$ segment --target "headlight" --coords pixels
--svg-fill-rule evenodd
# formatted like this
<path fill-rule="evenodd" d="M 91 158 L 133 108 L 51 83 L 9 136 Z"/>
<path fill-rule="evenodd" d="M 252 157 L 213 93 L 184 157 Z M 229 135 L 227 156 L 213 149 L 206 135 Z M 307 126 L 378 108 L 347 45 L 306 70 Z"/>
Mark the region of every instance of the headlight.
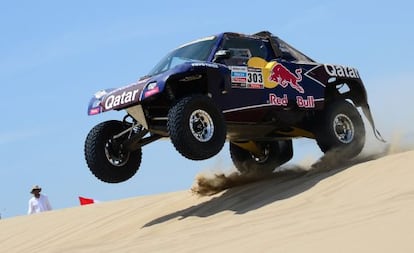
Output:
<path fill-rule="evenodd" d="M 147 85 L 146 89 L 149 90 L 153 90 L 151 89 L 157 88 L 157 83 L 156 82 L 152 82 L 148 84 Z"/>
<path fill-rule="evenodd" d="M 156 82 L 152 82 L 148 84 L 147 83 L 144 94 L 144 98 L 146 98 L 155 94 L 159 92 L 159 87 L 158 87 Z"/>

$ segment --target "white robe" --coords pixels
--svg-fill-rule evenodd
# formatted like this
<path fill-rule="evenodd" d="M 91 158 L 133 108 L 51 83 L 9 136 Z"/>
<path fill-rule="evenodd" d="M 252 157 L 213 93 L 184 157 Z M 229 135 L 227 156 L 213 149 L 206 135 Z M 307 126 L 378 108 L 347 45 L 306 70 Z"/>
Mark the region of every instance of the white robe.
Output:
<path fill-rule="evenodd" d="M 39 199 L 34 196 L 29 200 L 29 203 L 28 214 L 40 213 L 41 212 L 52 210 L 52 208 L 49 202 L 48 197 L 44 195 L 40 195 Z"/>

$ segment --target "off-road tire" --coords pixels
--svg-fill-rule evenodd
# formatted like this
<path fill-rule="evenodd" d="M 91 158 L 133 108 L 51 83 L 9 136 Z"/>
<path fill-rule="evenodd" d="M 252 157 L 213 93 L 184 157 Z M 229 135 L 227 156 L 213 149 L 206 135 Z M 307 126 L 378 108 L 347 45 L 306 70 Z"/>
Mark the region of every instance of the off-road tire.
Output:
<path fill-rule="evenodd" d="M 350 159 L 358 155 L 363 149 L 365 142 L 365 130 L 362 118 L 355 106 L 347 101 L 343 100 L 332 103 L 327 106 L 324 111 L 320 113 L 317 118 L 317 122 L 315 122 L 315 135 L 317 143 L 323 153 L 332 152 L 338 153 L 337 154 L 338 159 Z"/>
<path fill-rule="evenodd" d="M 110 141 L 114 135 L 118 134 L 127 128 L 121 121 L 110 120 L 100 123 L 91 129 L 87 136 L 84 147 L 84 153 L 87 164 L 91 172 L 99 179 L 104 182 L 111 183 L 117 183 L 125 181 L 135 175 L 140 165 L 142 157 L 142 150 L 140 149 L 132 152 L 118 153 L 114 151 L 110 147 Z M 121 162 L 118 165 L 117 162 Z"/>
<path fill-rule="evenodd" d="M 220 152 L 226 140 L 226 125 L 222 114 L 215 105 L 212 99 L 207 96 L 201 95 L 192 95 L 181 99 L 169 110 L 167 126 L 170 138 L 176 150 L 185 157 L 192 160 L 202 160 L 210 158 Z"/>
<path fill-rule="evenodd" d="M 272 173 L 276 168 L 290 160 L 293 156 L 293 149 L 291 140 L 280 140 L 282 141 L 260 142 L 256 143 L 262 148 L 264 155 L 261 157 L 257 157 L 247 150 L 231 142 L 229 146 L 231 158 L 236 168 L 241 174 L 256 173 L 266 174 L 267 173 Z"/>

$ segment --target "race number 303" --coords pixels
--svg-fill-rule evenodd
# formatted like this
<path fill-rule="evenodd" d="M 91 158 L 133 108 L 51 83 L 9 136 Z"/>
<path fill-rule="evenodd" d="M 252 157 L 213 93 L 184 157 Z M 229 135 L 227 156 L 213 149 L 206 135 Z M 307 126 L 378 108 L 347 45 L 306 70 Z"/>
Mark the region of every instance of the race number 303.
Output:
<path fill-rule="evenodd" d="M 264 87 L 263 82 L 263 75 L 261 69 L 249 69 L 247 75 L 247 83 L 250 89 L 251 88 L 262 88 Z"/>

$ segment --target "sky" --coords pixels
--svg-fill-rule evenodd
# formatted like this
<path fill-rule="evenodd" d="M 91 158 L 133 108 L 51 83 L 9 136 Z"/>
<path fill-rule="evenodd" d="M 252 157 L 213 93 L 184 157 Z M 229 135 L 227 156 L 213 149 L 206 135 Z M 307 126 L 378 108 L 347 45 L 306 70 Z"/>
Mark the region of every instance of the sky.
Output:
<path fill-rule="evenodd" d="M 54 210 L 79 206 L 78 195 L 102 201 L 107 201 L 190 189 L 199 172 L 232 168 L 227 142 L 220 154 L 206 161 L 190 161 L 177 153 L 168 138 L 144 146 L 142 162 L 138 173 L 126 182 L 115 184 L 102 183 L 91 174 L 84 159 L 83 148 L 85 137 L 93 126 L 103 121 L 113 119 L 121 120 L 124 114 L 119 112 L 109 112 L 93 116 L 87 116 L 88 101 L 96 91 L 106 88 L 116 88 L 134 82 L 147 73 L 169 51 L 189 41 L 227 31 L 249 34 L 267 30 L 283 39 L 318 62 L 349 65 L 357 68 L 365 84 L 376 124 L 386 139 L 414 140 L 414 115 L 411 98 L 414 88 L 411 76 L 414 72 L 413 54 L 414 36 L 414 23 L 411 12 L 414 4 L 409 0 L 381 1 L 333 1 L 297 0 L 293 5 L 291 1 L 178 1 L 48 1 L 0 1 L 0 80 L 1 94 L 0 105 L 2 109 L 0 129 L 0 213 L 3 218 L 26 215 L 31 186 L 38 183 L 49 198 Z M 314 140 L 300 139 L 294 141 L 294 163 L 320 156 L 320 152 Z M 380 145 L 374 140 L 372 145 Z"/>

